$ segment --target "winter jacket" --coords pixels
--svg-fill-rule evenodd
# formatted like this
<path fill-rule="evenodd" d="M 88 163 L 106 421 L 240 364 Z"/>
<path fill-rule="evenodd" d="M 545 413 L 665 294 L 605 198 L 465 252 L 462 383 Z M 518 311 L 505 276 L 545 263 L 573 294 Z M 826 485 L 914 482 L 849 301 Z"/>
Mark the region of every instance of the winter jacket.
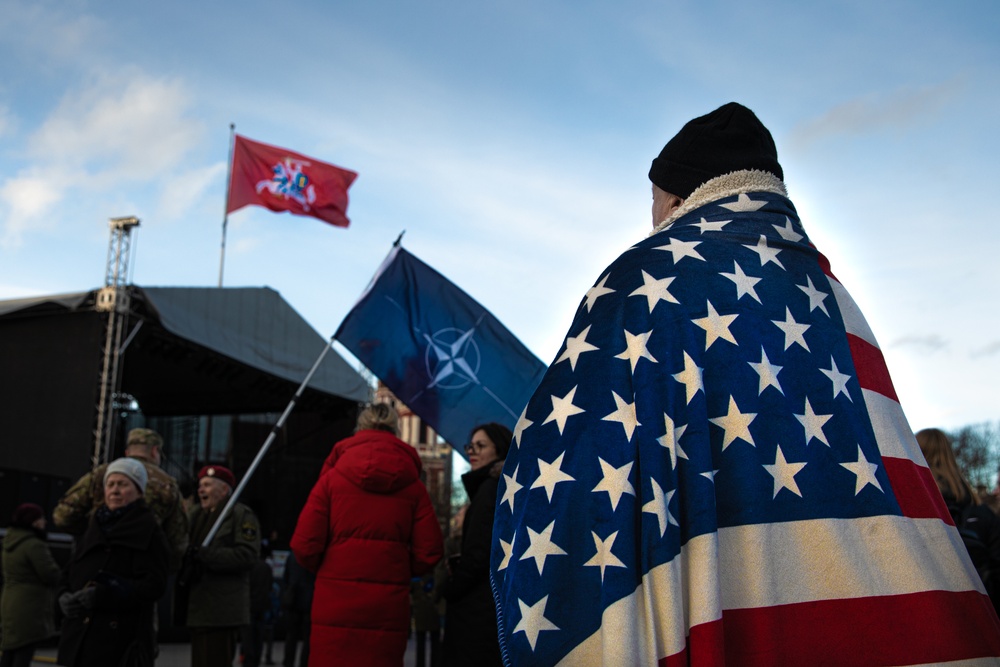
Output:
<path fill-rule="evenodd" d="M 290 546 L 302 567 L 317 573 L 311 617 L 312 623 L 310 667 L 333 664 L 402 666 L 410 621 L 409 580 L 430 570 L 443 554 L 442 536 L 428 493 L 419 479 L 421 464 L 417 451 L 387 431 L 363 430 L 335 445 L 299 517 Z"/>
<path fill-rule="evenodd" d="M 1000 547 L 1000 519 L 985 505 L 975 505 L 967 497 L 960 502 L 939 482 L 943 498 L 957 528 L 972 530 L 978 538 L 986 552 L 985 554 L 974 554 L 970 552 L 975 567 L 984 578 L 982 583 L 996 610 L 1000 610 Z"/>
<path fill-rule="evenodd" d="M 501 666 L 501 662 L 495 606 L 489 579 L 489 563 L 499 475 L 503 461 L 467 473 L 461 477 L 470 500 L 463 523 L 461 553 L 442 592 L 447 602 L 444 644 L 444 663 L 446 667 L 461 667 L 474 665 L 480 667 Z"/>
<path fill-rule="evenodd" d="M 127 649 L 143 656 L 147 664 L 152 665 L 153 629 L 153 607 L 166 590 L 170 552 L 167 541 L 153 514 L 143 500 L 139 498 L 114 523 L 102 528 L 97 515 L 92 516 L 70 562 L 67 575 L 68 592 L 75 592 L 90 586 L 96 587 L 94 607 L 82 615 L 64 618 L 58 653 L 58 664 L 73 667 L 119 664 Z"/>
<path fill-rule="evenodd" d="M 26 528 L 10 527 L 3 541 L 2 568 L 4 585 L 0 607 L 0 618 L 2 622 L 2 650 L 14 649 L 41 641 L 55 634 L 54 617 L 54 590 L 60 579 L 60 570 L 44 541 L 33 530 Z"/>
<path fill-rule="evenodd" d="M 223 521 L 211 544 L 205 548 L 199 548 L 222 507 L 213 512 L 206 512 L 198 505 L 190 512 L 191 544 L 199 546 L 197 558 L 200 575 L 192 585 L 188 597 L 186 623 L 187 627 L 235 627 L 250 624 L 250 572 L 259 560 L 260 532 L 258 520 L 250 508 L 237 502 Z"/>

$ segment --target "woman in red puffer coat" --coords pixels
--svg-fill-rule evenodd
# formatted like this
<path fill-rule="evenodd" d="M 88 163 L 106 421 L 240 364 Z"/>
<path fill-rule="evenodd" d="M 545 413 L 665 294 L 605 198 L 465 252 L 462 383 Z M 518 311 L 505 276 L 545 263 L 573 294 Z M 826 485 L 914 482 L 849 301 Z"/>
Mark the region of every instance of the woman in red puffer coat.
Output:
<path fill-rule="evenodd" d="M 399 419 L 393 407 L 376 403 L 360 413 L 356 434 L 335 444 L 300 516 L 290 545 L 298 562 L 317 575 L 311 617 L 309 667 L 332 665 L 402 666 L 410 622 L 409 594 L 411 578 L 429 572 L 443 554 L 442 535 L 425 487 L 420 480 L 421 461 L 415 449 L 396 437 Z"/>

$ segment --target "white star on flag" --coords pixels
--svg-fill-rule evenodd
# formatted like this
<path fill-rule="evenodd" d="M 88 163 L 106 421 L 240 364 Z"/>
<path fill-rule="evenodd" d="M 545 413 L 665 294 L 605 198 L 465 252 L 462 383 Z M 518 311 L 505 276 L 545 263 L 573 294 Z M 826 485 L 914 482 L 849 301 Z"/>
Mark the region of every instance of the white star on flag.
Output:
<path fill-rule="evenodd" d="M 832 354 L 831 357 L 831 369 L 818 368 L 819 370 L 831 380 L 833 387 L 833 398 L 835 398 L 842 392 L 849 400 L 853 402 L 846 386 L 852 376 L 846 374 L 840 373 Z"/>
<path fill-rule="evenodd" d="M 806 462 L 796 463 L 791 463 L 787 462 L 779 445 L 778 445 L 774 464 L 763 464 L 764 469 L 773 477 L 773 497 L 775 498 L 782 489 L 786 489 L 801 497 L 803 496 L 793 477 L 806 466 Z"/>
<path fill-rule="evenodd" d="M 693 225 L 699 227 L 701 233 L 703 234 L 710 231 L 721 231 L 725 225 L 729 224 L 732 220 L 725 220 L 709 222 L 703 217 L 700 222 Z"/>
<path fill-rule="evenodd" d="M 738 263 L 734 261 L 734 273 L 722 273 L 720 274 L 735 283 L 737 290 L 737 301 L 747 294 L 760 303 L 762 303 L 755 290 L 755 285 L 762 280 L 760 278 L 749 276 L 744 272 Z"/>
<path fill-rule="evenodd" d="M 747 362 L 759 376 L 759 396 L 769 386 L 775 387 L 780 393 L 785 394 L 778 381 L 777 376 L 783 367 L 772 364 L 768 358 L 762 345 L 761 350 L 761 363 Z"/>
<path fill-rule="evenodd" d="M 525 560 L 531 558 L 535 560 L 539 575 L 542 575 L 546 558 L 550 556 L 566 555 L 566 552 L 553 542 L 551 537 L 554 529 L 555 521 L 553 521 L 544 529 L 539 534 L 528 527 L 527 528 L 530 544 L 519 560 Z"/>
<path fill-rule="evenodd" d="M 561 470 L 561 466 L 566 452 L 563 452 L 551 463 L 538 459 L 539 475 L 532 484 L 530 489 L 541 488 L 545 488 L 549 502 L 551 502 L 555 488 L 558 483 L 565 482 L 576 481 L 573 477 Z"/>
<path fill-rule="evenodd" d="M 751 200 L 747 194 L 740 193 L 736 202 L 719 205 L 733 212 L 748 212 L 757 211 L 765 205 L 766 201 Z"/>
<path fill-rule="evenodd" d="M 684 359 L 684 367 L 683 371 L 672 375 L 675 380 L 685 385 L 686 395 L 686 402 L 688 405 L 699 390 L 704 391 L 703 378 L 703 369 L 697 366 L 694 361 L 686 351 L 683 353 Z"/>
<path fill-rule="evenodd" d="M 524 487 L 515 480 L 519 469 L 519 464 L 518 464 L 511 475 L 504 474 L 503 476 L 506 482 L 506 487 L 500 504 L 509 503 L 511 513 L 514 509 L 514 495 Z"/>
<path fill-rule="evenodd" d="M 514 429 L 513 433 L 513 437 L 518 447 L 520 447 L 521 439 L 523 432 L 534 423 L 526 417 L 527 406 L 522 411 L 522 412 Z"/>
<path fill-rule="evenodd" d="M 604 287 L 610 275 L 610 274 L 604 276 L 598 284 L 593 287 L 585 295 L 587 309 L 590 313 L 596 300 L 602 296 L 613 293 L 616 290 Z"/>
<path fill-rule="evenodd" d="M 635 403 L 626 403 L 617 393 L 613 391 L 613 397 L 616 404 L 616 410 L 602 418 L 603 421 L 613 421 L 621 423 L 623 427 L 628 441 L 630 442 L 636 426 L 642 425 L 637 420 Z"/>
<path fill-rule="evenodd" d="M 657 280 L 643 270 L 642 275 L 644 284 L 630 293 L 629 296 L 645 296 L 650 314 L 658 302 L 662 300 L 671 303 L 679 303 L 677 299 L 670 293 L 668 289 L 670 285 L 675 279 L 675 277 L 668 277 Z"/>
<path fill-rule="evenodd" d="M 544 616 L 548 595 L 539 600 L 536 604 L 529 606 L 519 598 L 518 602 L 522 617 L 513 630 L 512 635 L 520 632 L 524 632 L 531 648 L 534 652 L 538 637 L 541 631 L 560 629 Z"/>
<path fill-rule="evenodd" d="M 627 567 L 619 558 L 612 553 L 612 547 L 619 531 L 614 532 L 605 540 L 601 540 L 597 533 L 592 531 L 592 535 L 595 543 L 596 551 L 595 555 L 582 565 L 587 566 L 595 566 L 600 567 L 602 583 L 606 567 Z"/>
<path fill-rule="evenodd" d="M 676 466 L 678 457 L 688 459 L 687 455 L 680 446 L 679 441 L 687 427 L 687 425 L 676 427 L 673 419 L 666 413 L 664 413 L 665 430 L 665 434 L 656 440 L 659 444 L 669 451 L 672 471 Z"/>
<path fill-rule="evenodd" d="M 743 247 L 750 249 L 758 254 L 760 261 L 761 267 L 765 266 L 768 262 L 772 262 L 784 270 L 784 267 L 777 258 L 780 249 L 776 248 L 772 248 L 768 246 L 766 237 L 762 234 L 756 246 L 752 246 L 744 244 Z"/>
<path fill-rule="evenodd" d="M 653 495 L 653 499 L 644 504 L 642 508 L 642 513 L 650 513 L 657 516 L 661 538 L 664 536 L 667 525 L 680 525 L 669 511 L 669 504 L 676 490 L 672 490 L 666 495 L 654 477 L 650 479 Z"/>
<path fill-rule="evenodd" d="M 691 322 L 706 331 L 706 335 L 705 350 L 707 351 L 716 340 L 721 339 L 736 344 L 738 343 L 729 330 L 729 327 L 738 316 L 737 314 L 729 315 L 719 315 L 710 301 L 707 301 L 707 317 L 695 319 Z"/>
<path fill-rule="evenodd" d="M 624 351 L 614 357 L 616 358 L 629 361 L 633 374 L 640 359 L 646 359 L 654 363 L 658 363 L 656 359 L 650 354 L 647 348 L 647 343 L 653 331 L 637 334 L 633 334 L 625 329 L 624 333 L 626 338 L 626 347 Z"/>
<path fill-rule="evenodd" d="M 818 307 L 823 313 L 829 316 L 827 309 L 823 302 L 829 295 L 815 288 L 812 282 L 811 277 L 807 275 L 807 286 L 795 285 L 809 297 L 810 311 L 811 312 Z"/>
<path fill-rule="evenodd" d="M 499 539 L 504 555 L 502 560 L 498 567 L 498 571 L 506 569 L 508 567 L 513 550 L 513 545 L 516 535 L 514 535 L 509 543 L 502 539 Z"/>
<path fill-rule="evenodd" d="M 783 239 L 794 243 L 799 241 L 804 237 L 796 232 L 795 232 L 790 218 L 786 216 L 786 226 L 772 225 Z"/>
<path fill-rule="evenodd" d="M 879 491 L 884 492 L 875 475 L 879 465 L 873 463 L 869 463 L 861 450 L 860 446 L 858 446 L 858 461 L 842 463 L 840 465 L 856 475 L 856 488 L 855 492 L 856 496 L 869 484 L 875 486 Z"/>
<path fill-rule="evenodd" d="M 723 452 L 735 439 L 742 439 L 756 447 L 748 427 L 756 417 L 757 413 L 741 413 L 733 397 L 730 396 L 727 415 L 722 416 L 708 420 L 725 431 L 722 447 Z"/>
<path fill-rule="evenodd" d="M 565 343 L 565 350 L 555 363 L 568 359 L 574 372 L 580 355 L 584 353 L 598 350 L 599 348 L 587 342 L 586 338 L 590 330 L 592 325 L 588 325 L 577 337 L 567 337 Z"/>
<path fill-rule="evenodd" d="M 811 439 L 815 438 L 829 447 L 830 445 L 826 438 L 822 428 L 828 420 L 832 418 L 833 414 L 825 415 L 819 415 L 815 413 L 809 401 L 808 397 L 806 397 L 804 415 L 795 414 L 796 419 L 802 424 L 805 430 L 805 441 L 808 446 Z"/>
<path fill-rule="evenodd" d="M 695 250 L 696 246 L 700 245 L 701 241 L 693 242 L 683 241 L 672 237 L 667 245 L 657 247 L 654 249 L 670 252 L 672 255 L 672 260 L 675 265 L 685 257 L 690 257 L 698 260 L 705 261 L 703 257 Z"/>
<path fill-rule="evenodd" d="M 794 344 L 798 344 L 807 351 L 810 351 L 808 346 L 804 338 L 805 331 L 809 329 L 811 325 L 807 324 L 797 323 L 794 319 L 788 307 L 786 305 L 786 319 L 782 321 L 771 320 L 775 325 L 784 332 L 784 349 L 787 350 Z"/>
<path fill-rule="evenodd" d="M 617 469 L 599 457 L 599 461 L 602 471 L 602 479 L 591 492 L 607 492 L 614 512 L 616 509 L 622 495 L 626 493 L 635 496 L 635 491 L 628 478 L 633 463 L 630 462 Z"/>
<path fill-rule="evenodd" d="M 543 424 L 556 421 L 561 436 L 563 432 L 567 421 L 570 416 L 585 413 L 585 410 L 573 404 L 573 400 L 578 386 L 574 386 L 567 395 L 561 398 L 551 395 L 553 410 L 544 421 Z"/>

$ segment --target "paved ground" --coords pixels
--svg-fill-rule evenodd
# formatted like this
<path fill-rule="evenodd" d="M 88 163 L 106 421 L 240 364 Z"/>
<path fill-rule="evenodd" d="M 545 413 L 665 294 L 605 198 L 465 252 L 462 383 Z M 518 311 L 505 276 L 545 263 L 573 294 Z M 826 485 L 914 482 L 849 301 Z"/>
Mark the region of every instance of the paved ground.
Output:
<path fill-rule="evenodd" d="M 189 667 L 190 644 L 183 643 L 181 644 L 163 644 L 160 648 L 160 656 L 155 663 L 156 667 Z M 39 667 L 43 665 L 54 665 L 56 652 L 54 648 L 38 650 L 32 665 Z M 413 667 L 416 663 L 415 641 L 411 638 L 404 661 L 404 667 Z M 275 664 L 282 665 L 284 653 L 284 641 L 274 642 L 272 656 Z M 240 662 L 233 662 L 238 666 Z"/>

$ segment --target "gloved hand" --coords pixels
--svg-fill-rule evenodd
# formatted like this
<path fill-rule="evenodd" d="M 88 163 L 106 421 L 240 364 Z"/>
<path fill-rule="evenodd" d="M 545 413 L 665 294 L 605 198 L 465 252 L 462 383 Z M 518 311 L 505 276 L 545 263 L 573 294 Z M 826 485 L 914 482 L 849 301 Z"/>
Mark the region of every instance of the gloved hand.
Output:
<path fill-rule="evenodd" d="M 95 605 L 97 588 L 94 586 L 88 586 L 74 594 L 77 600 L 84 610 L 89 611 L 93 609 Z"/>
<path fill-rule="evenodd" d="M 58 601 L 61 610 L 65 617 L 70 618 L 75 618 L 84 614 L 86 610 L 81 599 L 77 597 L 79 592 L 75 593 L 65 592 L 59 596 Z"/>

